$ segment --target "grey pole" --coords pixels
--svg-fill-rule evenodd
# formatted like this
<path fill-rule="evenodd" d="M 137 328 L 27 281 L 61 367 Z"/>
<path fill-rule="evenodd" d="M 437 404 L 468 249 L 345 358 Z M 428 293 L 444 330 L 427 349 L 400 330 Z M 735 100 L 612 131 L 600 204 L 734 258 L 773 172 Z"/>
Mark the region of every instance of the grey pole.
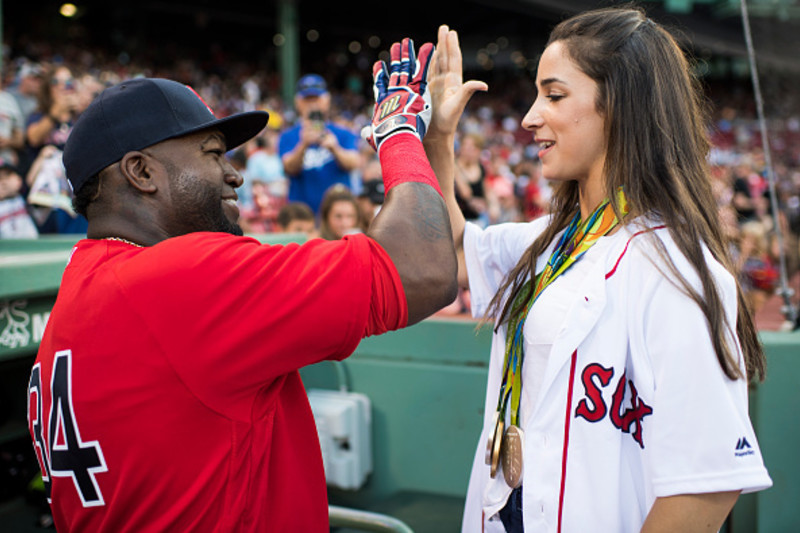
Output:
<path fill-rule="evenodd" d="M 295 83 L 299 76 L 299 34 L 297 10 L 297 0 L 280 0 L 278 7 L 278 32 L 284 36 L 283 45 L 279 47 L 278 65 L 281 76 L 281 93 L 286 105 L 290 106 L 293 100 Z"/>
<path fill-rule="evenodd" d="M 0 0 L 0 75 L 3 71 L 3 56 L 2 52 L 3 34 L 3 7 L 2 0 Z"/>
<path fill-rule="evenodd" d="M 797 325 L 797 310 L 791 300 L 794 292 L 788 285 L 786 260 L 784 248 L 783 232 L 779 222 L 778 214 L 779 212 L 771 154 L 765 117 L 763 109 L 763 99 L 761 93 L 754 49 L 749 21 L 749 15 L 746 0 L 741 0 L 741 12 L 753 86 L 762 141 L 762 148 L 764 152 L 773 221 L 779 248 L 780 272 L 780 285 L 779 294 L 783 297 L 784 304 L 782 311 L 786 319 L 792 323 L 795 329 Z"/>

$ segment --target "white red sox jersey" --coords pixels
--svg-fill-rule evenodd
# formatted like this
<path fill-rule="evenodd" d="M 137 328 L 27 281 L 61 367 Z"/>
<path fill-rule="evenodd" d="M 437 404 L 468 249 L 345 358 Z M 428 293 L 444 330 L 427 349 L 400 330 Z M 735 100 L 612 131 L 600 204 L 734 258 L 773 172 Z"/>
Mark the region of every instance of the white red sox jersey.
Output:
<path fill-rule="evenodd" d="M 701 281 L 662 225 L 640 219 L 601 239 L 574 266 L 550 285 L 534 306 L 523 330 L 526 355 L 522 372 L 523 387 L 521 415 L 523 434 L 523 521 L 526 532 L 638 532 L 657 496 L 739 490 L 751 492 L 772 486 L 748 415 L 747 382 L 727 378 L 718 362 L 702 310 L 680 289 L 657 254 L 653 239 L 660 239 L 682 275 L 697 289 Z M 482 230 L 470 223 L 465 229 L 464 246 L 474 316 L 481 317 L 506 274 L 547 224 L 545 218 L 525 224 L 502 224 Z M 501 467 L 493 480 L 485 463 L 485 449 L 497 403 L 505 351 L 505 328 L 499 329 L 492 342 L 483 427 L 472 468 L 462 528 L 463 533 L 504 531 L 497 513 L 504 505 L 511 490 L 505 483 Z M 706 261 L 719 288 L 726 317 L 735 328 L 737 299 L 734 278 L 706 251 Z M 735 330 L 728 336 L 744 372 L 744 363 Z M 543 268 L 552 247 L 538 259 L 537 272 Z M 544 338 L 545 356 L 529 357 L 528 352 L 542 352 L 540 339 Z"/>

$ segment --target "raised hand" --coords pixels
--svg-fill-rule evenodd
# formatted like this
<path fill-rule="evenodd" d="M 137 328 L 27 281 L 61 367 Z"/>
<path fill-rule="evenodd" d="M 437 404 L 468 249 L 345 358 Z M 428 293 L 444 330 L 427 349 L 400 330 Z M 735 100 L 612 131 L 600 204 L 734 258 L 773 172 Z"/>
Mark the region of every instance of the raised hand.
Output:
<path fill-rule="evenodd" d="M 428 87 L 432 104 L 432 116 L 424 144 L 425 152 L 437 178 L 447 206 L 458 266 L 458 281 L 460 286 L 468 288 L 468 281 L 463 246 L 463 239 L 465 220 L 455 196 L 455 175 L 454 148 L 455 136 L 459 120 L 470 97 L 478 90 L 485 91 L 489 87 L 483 82 L 472 80 L 464 83 L 462 79 L 462 58 L 457 33 L 443 24 L 439 29 L 437 46 L 432 63 Z"/>
<path fill-rule="evenodd" d="M 376 62 L 373 67 L 373 89 L 376 100 L 372 122 L 361 131 L 362 136 L 377 151 L 384 140 L 398 133 L 404 132 L 416 134 L 420 140 L 424 137 L 431 114 L 430 95 L 427 90 L 427 77 L 434 48 L 431 43 L 426 43 L 420 48 L 418 58 L 415 54 L 413 40 L 406 38 L 400 43 L 394 43 L 391 48 L 391 60 L 389 69 L 383 61 Z"/>
<path fill-rule="evenodd" d="M 477 91 L 488 91 L 488 85 L 481 81 L 471 80 L 463 83 L 462 64 L 462 57 L 457 32 L 449 29 L 448 25 L 441 25 L 438 32 L 438 40 L 429 76 L 428 91 L 430 95 L 432 104 L 432 116 L 427 134 L 429 139 L 434 139 L 454 137 L 459 119 L 470 97 Z"/>

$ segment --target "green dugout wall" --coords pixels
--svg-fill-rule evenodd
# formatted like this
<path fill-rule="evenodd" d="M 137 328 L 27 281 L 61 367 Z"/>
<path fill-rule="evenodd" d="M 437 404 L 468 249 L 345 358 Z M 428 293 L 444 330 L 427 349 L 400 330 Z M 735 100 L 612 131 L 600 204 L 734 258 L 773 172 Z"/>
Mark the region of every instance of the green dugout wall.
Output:
<path fill-rule="evenodd" d="M 475 322 L 430 319 L 407 329 L 364 340 L 354 354 L 343 363 L 350 390 L 366 394 L 372 400 L 373 424 L 374 472 L 364 488 L 358 492 L 331 491 L 331 500 L 358 507 L 363 505 L 396 515 L 418 531 L 457 531 L 460 523 L 460 510 L 446 522 L 446 529 L 431 528 L 425 520 L 440 516 L 435 509 L 441 505 L 452 513 L 453 498 L 462 504 L 483 415 L 490 333 L 487 327 L 476 333 Z M 800 531 L 800 333 L 761 332 L 768 359 L 768 376 L 766 382 L 750 387 L 750 411 L 765 461 L 774 483 L 773 487 L 765 491 L 741 496 L 723 531 L 730 533 L 782 533 Z M 338 382 L 333 364 L 323 362 L 301 371 L 307 388 L 338 388 Z M 413 510 L 420 510 L 425 519 L 416 520 Z M 392 502 L 398 495 L 405 495 L 400 502 Z M 431 500 L 428 506 L 423 503 L 426 496 Z"/>
<path fill-rule="evenodd" d="M 355 491 L 329 489 L 331 503 L 386 513 L 398 517 L 418 532 L 458 531 L 470 468 L 483 414 L 490 332 L 487 328 L 477 331 L 475 322 L 450 319 L 429 319 L 408 329 L 363 340 L 355 353 L 337 368 L 335 363 L 323 362 L 300 371 L 307 388 L 339 389 L 341 385 L 370 397 L 372 412 L 373 471 L 362 488 Z M 751 388 L 751 415 L 774 486 L 758 494 L 742 495 L 724 529 L 731 533 L 800 531 L 800 333 L 761 332 L 768 359 L 768 380 Z M 33 359 L 57 291 L 62 272 L 77 235 L 26 241 L 0 241 L 0 411 L 11 415 L 0 427 L 0 445 L 26 437 L 26 384 Z M 295 241 L 297 235 L 263 236 L 264 242 L 281 243 Z"/>

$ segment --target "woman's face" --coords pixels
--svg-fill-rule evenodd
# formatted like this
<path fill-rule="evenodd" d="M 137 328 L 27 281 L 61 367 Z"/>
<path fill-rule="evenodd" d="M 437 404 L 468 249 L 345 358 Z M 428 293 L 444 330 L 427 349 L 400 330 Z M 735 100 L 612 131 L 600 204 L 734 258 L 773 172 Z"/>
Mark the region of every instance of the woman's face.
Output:
<path fill-rule="evenodd" d="M 473 139 L 469 137 L 465 137 L 462 141 L 459 152 L 459 158 L 466 162 L 473 163 L 479 161 L 481 151 Z"/>
<path fill-rule="evenodd" d="M 75 91 L 76 87 L 76 83 L 72 75 L 72 73 L 67 67 L 58 67 L 54 72 L 51 81 L 51 90 L 54 94 L 54 95 L 60 92 L 67 92 L 71 93 Z"/>
<path fill-rule="evenodd" d="M 340 239 L 344 236 L 351 230 L 357 227 L 358 216 L 356 206 L 351 201 L 341 200 L 333 203 L 327 217 L 327 224 L 331 231 Z"/>
<path fill-rule="evenodd" d="M 534 138 L 540 147 L 539 155 L 542 165 L 542 174 L 546 179 L 562 181 L 571 180 L 601 182 L 606 153 L 605 119 L 596 108 L 598 86 L 590 77 L 581 71 L 569 56 L 563 42 L 557 41 L 546 47 L 539 64 L 536 82 L 538 94 L 531 108 L 523 119 L 522 126 L 527 130 L 534 132 Z"/>

